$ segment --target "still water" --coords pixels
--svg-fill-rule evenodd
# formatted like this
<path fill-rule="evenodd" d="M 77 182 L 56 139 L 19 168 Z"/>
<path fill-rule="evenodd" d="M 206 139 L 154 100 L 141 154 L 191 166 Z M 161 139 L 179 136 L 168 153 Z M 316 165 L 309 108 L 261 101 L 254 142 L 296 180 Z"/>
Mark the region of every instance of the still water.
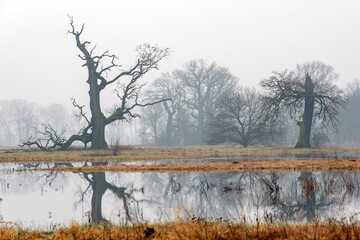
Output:
<path fill-rule="evenodd" d="M 258 221 L 270 221 L 297 222 L 302 223 L 334 217 L 338 219 L 353 216 L 360 211 L 359 185 L 360 173 L 300 172 L 260 173 L 241 173 L 237 172 L 211 173 L 192 172 L 188 173 L 115 173 L 107 172 L 103 173 L 95 172 L 89 173 L 59 172 L 55 171 L 57 166 L 65 165 L 60 163 L 48 165 L 29 165 L 8 163 L 0 165 L 0 220 L 15 222 L 25 227 L 45 227 L 54 226 L 58 224 L 67 225 L 73 220 L 83 223 L 91 221 L 110 221 L 117 224 L 141 222 L 161 222 L 173 220 L 178 217 L 185 218 L 198 217 L 215 220 L 244 221 L 254 223 Z M 35 171 L 30 169 L 51 167 L 54 171 Z M 27 169 L 24 171 L 16 171 L 19 169 Z"/>

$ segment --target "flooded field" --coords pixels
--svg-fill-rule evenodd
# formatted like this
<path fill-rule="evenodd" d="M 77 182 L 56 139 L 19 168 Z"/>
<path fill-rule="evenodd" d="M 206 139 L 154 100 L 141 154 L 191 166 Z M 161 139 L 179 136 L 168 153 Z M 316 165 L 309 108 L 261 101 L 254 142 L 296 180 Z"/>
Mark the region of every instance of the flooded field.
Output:
<path fill-rule="evenodd" d="M 335 173 L 327 172 L 246 172 L 220 172 L 146 173 L 96 172 L 83 173 L 51 171 L 32 171 L 39 168 L 54 168 L 64 165 L 60 163 L 37 164 L 2 163 L 0 167 L 0 220 L 15 222 L 22 226 L 43 227 L 62 225 L 67 225 L 73 220 L 83 223 L 95 221 L 110 221 L 116 224 L 143 222 L 156 223 L 174 220 L 179 217 L 184 218 L 200 217 L 210 220 L 227 220 L 237 222 L 242 221 L 250 223 L 263 222 L 286 222 L 303 223 L 330 218 L 335 218 L 339 219 L 356 215 L 360 210 L 359 188 L 360 173 L 340 172 Z"/>

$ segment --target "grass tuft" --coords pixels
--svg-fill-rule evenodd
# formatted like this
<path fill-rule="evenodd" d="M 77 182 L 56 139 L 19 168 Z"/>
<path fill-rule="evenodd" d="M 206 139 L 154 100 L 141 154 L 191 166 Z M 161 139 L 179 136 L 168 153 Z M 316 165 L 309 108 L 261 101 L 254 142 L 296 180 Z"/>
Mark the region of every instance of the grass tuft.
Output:
<path fill-rule="evenodd" d="M 211 239 L 215 240 L 226 239 L 322 239 L 360 239 L 360 224 L 351 217 L 349 221 L 330 219 L 322 223 L 316 222 L 310 224 L 300 225 L 295 224 L 265 223 L 259 223 L 252 225 L 244 223 L 218 222 L 208 222 L 200 218 L 193 218 L 187 221 L 178 219 L 177 221 L 161 224 L 150 225 L 140 223 L 132 226 L 98 225 L 87 225 L 81 226 L 74 222 L 67 228 L 62 228 L 51 234 L 47 233 L 33 231 L 29 232 L 4 227 L 0 227 L 0 239 L 53 239 L 57 240 L 64 239 L 80 239 L 84 240 L 89 239 L 161 239 Z"/>

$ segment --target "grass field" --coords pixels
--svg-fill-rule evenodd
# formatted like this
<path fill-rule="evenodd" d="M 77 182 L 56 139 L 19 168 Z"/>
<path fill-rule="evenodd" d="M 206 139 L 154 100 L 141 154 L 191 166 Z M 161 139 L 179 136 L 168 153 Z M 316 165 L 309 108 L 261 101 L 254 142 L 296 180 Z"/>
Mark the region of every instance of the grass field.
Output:
<path fill-rule="evenodd" d="M 339 221 L 331 220 L 321 223 L 316 222 L 309 224 L 302 225 L 273 223 L 260 223 L 252 225 L 244 223 L 214 222 L 207 222 L 200 219 L 194 219 L 187 221 L 177 221 L 158 225 L 136 224 L 132 226 L 98 225 L 87 225 L 81 226 L 76 223 L 67 228 L 62 228 L 52 231 L 31 231 L 23 230 L 15 226 L 0 227 L 0 238 L 5 239 L 83 239 L 151 239 L 212 239 L 216 240 L 223 239 L 360 239 L 360 226 L 358 222 L 352 221 Z"/>
<path fill-rule="evenodd" d="M 215 163 L 190 163 L 139 165 L 89 166 L 74 168 L 65 167 L 55 169 L 59 171 L 111 171 L 134 172 L 173 172 L 196 171 L 212 172 L 235 171 L 341 171 L 360 171 L 360 160 L 352 158 L 342 158 L 337 156 L 343 154 L 360 154 L 360 148 L 332 148 L 310 149 L 278 148 L 248 148 L 226 147 L 198 147 L 176 148 L 149 148 L 127 147 L 123 146 L 115 155 L 113 149 L 105 150 L 85 150 L 51 151 L 23 151 L 25 150 L 0 151 L 0 162 L 123 162 L 146 161 L 179 160 L 212 158 L 227 159 L 229 162 Z M 297 155 L 297 160 L 285 161 L 291 159 L 292 155 Z M 252 162 L 246 162 L 240 161 L 245 158 Z M 252 161 L 260 158 L 262 161 Z M 308 160 L 309 156 L 314 159 Z M 328 156 L 335 156 L 331 158 Z"/>
<path fill-rule="evenodd" d="M 360 147 L 335 148 L 307 149 L 281 148 L 250 148 L 228 147 L 198 147 L 176 148 L 150 148 L 128 147 L 121 147 L 116 155 L 113 150 L 81 150 L 77 149 L 73 150 L 63 151 L 9 150 L 4 150 L 0 151 L 0 162 L 59 162 L 94 161 L 122 162 L 125 161 L 157 161 L 166 160 L 208 158 L 234 158 L 244 156 L 250 157 L 259 156 L 271 158 L 284 157 L 295 154 L 313 154 L 322 155 L 348 153 L 360 154 Z"/>

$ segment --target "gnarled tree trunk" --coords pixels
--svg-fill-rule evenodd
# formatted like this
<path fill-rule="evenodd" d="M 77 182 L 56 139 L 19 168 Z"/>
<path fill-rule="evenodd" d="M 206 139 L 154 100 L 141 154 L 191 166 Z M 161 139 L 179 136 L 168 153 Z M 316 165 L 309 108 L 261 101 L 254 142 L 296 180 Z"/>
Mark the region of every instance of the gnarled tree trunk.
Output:
<path fill-rule="evenodd" d="M 173 129 L 173 117 L 175 113 L 175 111 L 171 111 L 170 107 L 168 105 L 164 100 L 163 105 L 166 111 L 167 115 L 166 131 L 165 142 L 166 140 L 166 145 L 171 146 L 173 143 L 172 135 Z"/>
<path fill-rule="evenodd" d="M 305 86 L 305 104 L 304 111 L 302 116 L 302 120 L 299 124 L 300 128 L 298 139 L 295 148 L 310 148 L 311 146 L 310 144 L 311 130 L 313 118 L 315 100 L 313 94 L 314 89 L 314 85 L 310 77 L 308 76 L 306 77 Z"/>
<path fill-rule="evenodd" d="M 137 63 L 127 71 L 122 70 L 120 65 L 116 64 L 116 56 L 110 54 L 106 51 L 99 55 L 95 55 L 94 52 L 96 45 L 90 50 L 86 47 L 92 43 L 88 41 L 81 41 L 80 37 L 84 29 L 84 24 L 79 31 L 76 31 L 74 26 L 72 17 L 70 17 L 70 23 L 71 29 L 67 32 L 74 36 L 76 41 L 76 45 L 81 53 L 79 57 L 85 62 L 82 67 L 86 67 L 88 71 L 88 78 L 86 82 L 89 86 L 89 91 L 91 118 L 89 119 L 83 109 L 85 107 L 76 103 L 75 99 L 73 99 L 73 104 L 79 111 L 79 117 L 86 120 L 86 126 L 80 130 L 78 134 L 73 135 L 68 139 L 64 138 L 62 133 L 58 133 L 50 125 L 45 127 L 44 132 L 40 133 L 45 137 L 31 141 L 32 137 L 20 146 L 30 146 L 35 145 L 43 150 L 48 150 L 56 148 L 63 150 L 69 147 L 75 141 L 82 141 L 86 147 L 89 142 L 92 149 L 107 149 L 108 146 L 105 140 L 105 126 L 115 121 L 134 118 L 139 115 L 131 113 L 135 107 L 144 107 L 156 104 L 165 101 L 166 99 L 141 104 L 138 102 L 139 94 L 143 84 L 138 84 L 138 80 L 145 74 L 151 70 L 158 68 L 158 62 L 169 55 L 169 48 L 162 49 L 146 44 L 138 46 L 137 50 L 139 54 Z M 129 79 L 121 88 L 116 90 L 116 94 L 120 101 L 116 110 L 106 117 L 102 111 L 100 101 L 100 97 L 101 91 L 110 85 L 125 77 Z M 113 70 L 118 70 L 117 74 L 110 78 L 107 73 Z M 103 65 L 104 62 L 109 64 Z"/>
<path fill-rule="evenodd" d="M 96 72 L 92 73 L 89 70 L 89 81 L 88 81 L 90 88 L 89 92 L 91 116 L 92 116 L 91 120 L 93 127 L 92 125 L 91 140 L 91 148 L 94 149 L 107 149 L 107 144 L 105 140 L 105 133 L 106 119 L 101 110 L 100 103 L 100 94 L 99 87 L 97 83 Z"/>

